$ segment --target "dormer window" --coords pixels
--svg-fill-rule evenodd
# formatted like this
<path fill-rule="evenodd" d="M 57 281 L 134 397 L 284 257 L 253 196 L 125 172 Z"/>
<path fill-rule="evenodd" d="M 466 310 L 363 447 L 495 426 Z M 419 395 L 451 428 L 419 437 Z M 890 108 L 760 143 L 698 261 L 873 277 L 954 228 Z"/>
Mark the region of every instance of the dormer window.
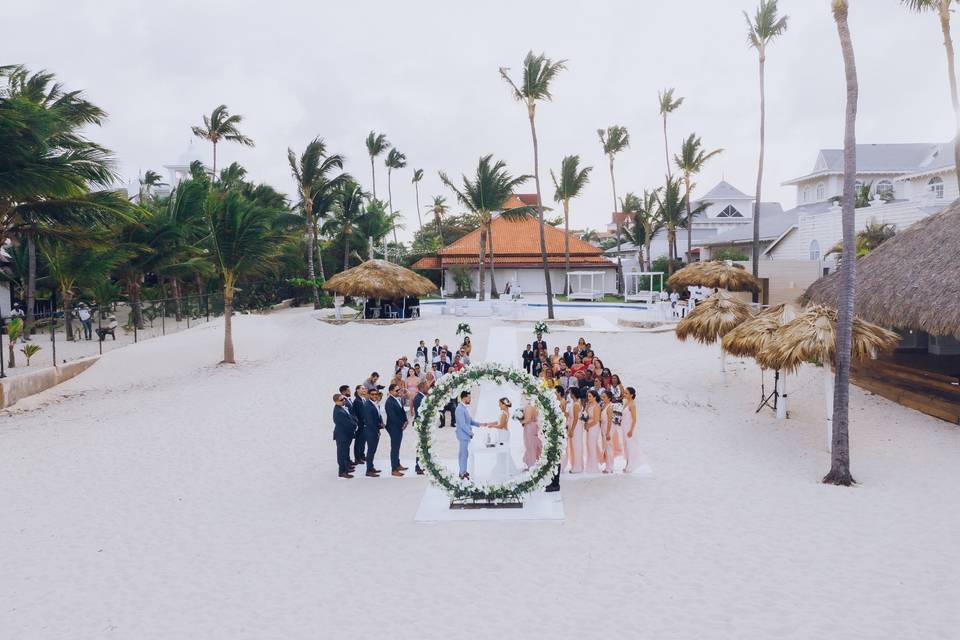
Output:
<path fill-rule="evenodd" d="M 741 218 L 744 216 L 732 205 L 728 205 L 721 211 L 717 214 L 716 218 Z"/>
<path fill-rule="evenodd" d="M 812 187 L 808 186 L 803 189 L 803 202 L 808 202 L 812 201 L 813 192 Z"/>
<path fill-rule="evenodd" d="M 932 177 L 928 182 L 928 188 L 933 194 L 934 198 L 938 199 L 942 199 L 944 196 L 944 185 L 943 180 L 939 177 Z"/>
<path fill-rule="evenodd" d="M 826 197 L 826 188 L 824 183 L 819 183 L 816 188 L 816 197 L 817 201 L 823 201 Z"/>

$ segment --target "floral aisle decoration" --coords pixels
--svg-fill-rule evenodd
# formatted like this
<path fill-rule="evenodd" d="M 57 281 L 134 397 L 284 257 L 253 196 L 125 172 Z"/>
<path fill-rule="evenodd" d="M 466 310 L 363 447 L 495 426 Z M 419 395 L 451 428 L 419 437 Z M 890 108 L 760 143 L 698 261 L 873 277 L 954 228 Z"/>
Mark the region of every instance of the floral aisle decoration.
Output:
<path fill-rule="evenodd" d="M 482 363 L 446 376 L 434 388 L 421 405 L 415 425 L 420 463 L 433 483 L 442 489 L 453 499 L 467 499 L 497 501 L 520 498 L 545 486 L 552 478 L 565 450 L 565 418 L 554 393 L 542 385 L 540 381 L 522 370 L 493 363 Z M 499 484 L 489 484 L 467 479 L 461 479 L 444 467 L 433 455 L 433 439 L 439 423 L 442 407 L 452 398 L 458 398 L 461 392 L 469 389 L 482 380 L 488 380 L 498 384 L 511 384 L 517 386 L 526 397 L 530 398 L 540 412 L 541 434 L 544 444 L 541 456 L 533 467 L 510 482 Z"/>
<path fill-rule="evenodd" d="M 534 334 L 545 334 L 549 333 L 549 327 L 546 321 L 542 320 L 538 320 L 534 325 Z"/>
<path fill-rule="evenodd" d="M 458 324 L 456 331 L 456 335 L 468 335 L 472 334 L 471 326 L 466 322 L 462 322 Z"/>

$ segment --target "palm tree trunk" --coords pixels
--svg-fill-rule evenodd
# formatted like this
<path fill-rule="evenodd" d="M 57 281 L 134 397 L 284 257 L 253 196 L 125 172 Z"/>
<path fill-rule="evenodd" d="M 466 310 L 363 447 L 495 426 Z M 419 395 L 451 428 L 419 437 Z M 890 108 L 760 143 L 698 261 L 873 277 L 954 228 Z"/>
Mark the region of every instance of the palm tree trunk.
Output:
<path fill-rule="evenodd" d="M 687 220 L 686 224 L 688 245 L 686 255 L 686 263 L 689 264 L 692 262 L 692 218 L 691 207 L 690 188 L 689 173 L 685 171 L 684 177 L 686 196 L 686 202 Z"/>
<path fill-rule="evenodd" d="M 65 331 L 67 341 L 75 341 L 75 337 L 72 322 L 72 310 L 71 306 L 72 300 L 72 295 L 69 291 L 61 290 L 61 298 L 64 315 Z"/>
<path fill-rule="evenodd" d="M 181 321 L 183 316 L 182 312 L 181 295 L 179 280 L 176 278 L 171 278 L 171 286 L 174 299 L 174 308 L 175 318 L 177 322 Z"/>
<path fill-rule="evenodd" d="M 314 309 L 320 309 L 319 298 L 319 291 L 316 282 L 313 247 L 312 244 L 312 237 L 313 219 L 312 212 L 306 211 L 307 232 L 308 240 L 307 263 L 308 275 L 311 285 Z"/>
<path fill-rule="evenodd" d="M 224 352 L 223 363 L 235 364 L 234 347 L 232 337 L 232 322 L 234 295 L 234 290 L 232 274 L 224 273 Z"/>
<path fill-rule="evenodd" d="M 197 289 L 198 303 L 198 310 L 201 302 L 204 302 L 205 298 L 204 291 L 204 285 L 203 278 L 198 270 L 195 274 L 195 285 Z M 189 314 L 189 308 L 188 311 Z"/>
<path fill-rule="evenodd" d="M 377 199 L 376 192 L 375 166 L 374 156 L 370 154 L 370 161 L 372 177 L 372 185 L 373 199 L 375 200 Z"/>
<path fill-rule="evenodd" d="M 28 254 L 28 269 L 25 320 L 23 330 L 23 336 L 25 340 L 30 340 L 35 320 L 36 276 L 37 263 L 36 258 L 36 241 L 33 233 L 29 231 L 26 235 Z"/>
<path fill-rule="evenodd" d="M 955 171 L 960 185 L 960 99 L 958 95 L 953 43 L 950 31 L 950 10 L 949 3 L 945 0 L 940 0 L 938 8 L 946 52 L 952 105 L 954 110 L 956 125 L 954 152 L 955 158 Z"/>
<path fill-rule="evenodd" d="M 140 285 L 138 276 L 135 275 L 128 278 L 128 293 L 131 310 L 131 320 L 133 325 L 138 329 L 143 329 L 143 325 L 142 310 L 140 298 Z"/>
<path fill-rule="evenodd" d="M 754 277 L 758 277 L 759 249 L 759 233 L 761 192 L 764 160 L 765 140 L 765 92 L 764 77 L 765 51 L 761 47 L 759 57 L 760 114 L 760 129 L 759 136 L 760 140 L 758 168 L 753 215 L 752 265 L 752 273 Z M 758 293 L 753 292 L 753 302 L 758 302 Z"/>
<path fill-rule="evenodd" d="M 16 341 L 12 340 L 8 342 L 8 359 L 7 368 L 16 368 L 15 351 L 15 347 Z"/>
<path fill-rule="evenodd" d="M 491 289 L 490 293 L 491 300 L 499 298 L 495 277 L 494 248 L 492 229 L 492 219 L 487 225 L 487 238 L 490 266 L 490 275 Z"/>
<path fill-rule="evenodd" d="M 667 113 L 665 112 L 662 117 L 663 119 L 663 130 L 664 140 L 665 156 L 667 172 L 667 176 L 668 178 L 672 177 L 672 173 L 670 165 L 668 146 L 667 127 Z"/>
<path fill-rule="evenodd" d="M 318 224 L 314 224 L 312 227 L 312 231 L 313 249 L 316 253 L 316 264 L 319 277 L 325 281 L 325 273 L 321 254 L 318 231 Z"/>
<path fill-rule="evenodd" d="M 646 271 L 652 271 L 652 258 L 651 254 L 652 232 L 652 228 L 646 229 L 645 238 Z"/>
<path fill-rule="evenodd" d="M 840 41 L 845 73 L 846 95 L 844 149 L 844 186 L 842 200 L 843 259 L 841 267 L 841 280 L 838 304 L 838 319 L 836 337 L 836 373 L 834 389 L 833 430 L 832 440 L 831 469 L 822 482 L 848 486 L 854 482 L 850 471 L 849 448 L 849 381 L 855 289 L 856 260 L 855 255 L 855 201 L 856 141 L 855 131 L 858 96 L 858 82 L 853 48 L 847 20 L 847 4 L 845 0 L 833 0 L 833 11 Z"/>
<path fill-rule="evenodd" d="M 420 231 L 423 228 L 419 202 L 419 192 L 418 183 L 414 181 L 415 191 L 415 197 L 418 220 L 418 224 Z"/>
<path fill-rule="evenodd" d="M 395 245 L 397 244 L 396 225 L 393 219 L 392 194 L 392 168 L 388 168 L 388 194 L 389 208 L 391 216 L 391 220 L 393 227 L 392 231 L 393 233 L 393 240 Z"/>
<path fill-rule="evenodd" d="M 675 248 L 675 244 L 676 230 L 672 223 L 668 228 L 668 276 L 674 274 Z"/>
<path fill-rule="evenodd" d="M 347 270 L 349 267 L 350 240 L 350 234 L 345 232 L 344 237 L 344 254 L 343 271 Z"/>
<path fill-rule="evenodd" d="M 539 153 L 535 122 L 535 114 L 534 109 L 531 105 L 528 110 L 534 153 L 534 173 L 537 197 L 537 209 L 539 221 L 539 235 L 543 270 L 544 272 L 548 311 L 548 319 L 554 319 L 553 294 L 545 242 L 544 219 L 539 172 Z"/>
<path fill-rule="evenodd" d="M 618 294 L 622 294 L 623 275 L 622 272 L 622 263 L 620 255 L 621 247 L 621 226 L 620 222 L 617 218 L 617 213 L 618 201 L 616 189 L 614 169 L 614 158 L 613 154 L 609 154 L 609 168 L 611 180 L 614 206 L 613 210 L 614 220 L 616 227 L 617 259 L 617 280 L 616 284 Z"/>
<path fill-rule="evenodd" d="M 212 176 L 212 181 L 216 180 L 217 148 L 217 144 L 214 140 L 213 145 L 213 153 Z"/>
<path fill-rule="evenodd" d="M 565 233 L 564 242 L 565 264 L 565 273 L 564 294 L 569 295 L 570 254 L 569 239 L 569 198 L 564 198 L 563 202 L 564 214 L 564 227 Z"/>
<path fill-rule="evenodd" d="M 481 301 L 485 300 L 485 263 L 486 239 L 486 227 L 481 225 L 480 229 L 478 255 L 479 259 L 478 274 L 478 286 L 479 300 Z"/>
<path fill-rule="evenodd" d="M 437 227 L 440 243 L 441 249 L 444 245 L 442 230 L 442 224 L 441 217 L 439 213 L 435 213 Z"/>

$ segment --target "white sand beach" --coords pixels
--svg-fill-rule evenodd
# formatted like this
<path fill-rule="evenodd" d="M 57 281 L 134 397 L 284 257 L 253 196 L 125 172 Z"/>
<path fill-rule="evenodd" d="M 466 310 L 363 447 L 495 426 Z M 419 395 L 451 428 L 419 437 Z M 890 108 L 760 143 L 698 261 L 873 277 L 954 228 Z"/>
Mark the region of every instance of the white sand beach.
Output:
<path fill-rule="evenodd" d="M 222 352 L 222 320 L 108 353 L 85 374 L 4 411 L 0 429 L 0 638 L 49 639 L 123 638 L 286 639 L 387 635 L 396 638 L 957 638 L 960 634 L 960 507 L 960 429 L 854 388 L 851 392 L 852 489 L 820 484 L 830 462 L 824 448 L 822 379 L 812 367 L 789 381 L 791 419 L 778 423 L 770 412 L 753 413 L 759 399 L 759 371 L 751 361 L 732 359 L 726 386 L 719 383 L 717 348 L 678 343 L 671 333 L 602 332 L 617 316 L 581 329 L 547 334 L 550 347 L 586 336 L 605 363 L 638 390 L 644 450 L 655 473 L 646 478 L 602 477 L 562 482 L 564 521 L 415 523 L 414 517 L 428 481 L 421 477 L 338 480 L 331 434 L 331 395 L 341 383 L 358 384 L 373 370 L 386 371 L 400 353 L 412 356 L 419 339 L 455 342 L 456 319 L 437 316 L 394 326 L 330 325 L 316 320 L 313 310 L 297 309 L 234 319 L 238 366 L 216 366 Z M 475 361 L 481 360 L 494 319 L 472 319 Z M 454 456 L 453 433 L 443 430 L 440 454 Z M 403 459 L 414 458 L 413 436 L 404 439 Z M 383 439 L 377 460 L 387 460 Z"/>

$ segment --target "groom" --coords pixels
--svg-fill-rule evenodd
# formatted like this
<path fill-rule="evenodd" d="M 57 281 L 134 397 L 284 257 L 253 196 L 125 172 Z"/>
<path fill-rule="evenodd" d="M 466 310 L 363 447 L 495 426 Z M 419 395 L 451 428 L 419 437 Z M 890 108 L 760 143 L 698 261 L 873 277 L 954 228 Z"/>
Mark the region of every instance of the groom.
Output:
<path fill-rule="evenodd" d="M 460 393 L 460 402 L 457 407 L 455 413 L 456 436 L 459 446 L 458 463 L 459 461 L 459 477 L 462 479 L 469 479 L 469 475 L 467 472 L 467 467 L 469 452 L 469 443 L 473 436 L 472 429 L 475 426 L 481 426 L 483 424 L 473 419 L 469 411 L 469 405 L 471 401 L 471 393 L 468 389 Z"/>

